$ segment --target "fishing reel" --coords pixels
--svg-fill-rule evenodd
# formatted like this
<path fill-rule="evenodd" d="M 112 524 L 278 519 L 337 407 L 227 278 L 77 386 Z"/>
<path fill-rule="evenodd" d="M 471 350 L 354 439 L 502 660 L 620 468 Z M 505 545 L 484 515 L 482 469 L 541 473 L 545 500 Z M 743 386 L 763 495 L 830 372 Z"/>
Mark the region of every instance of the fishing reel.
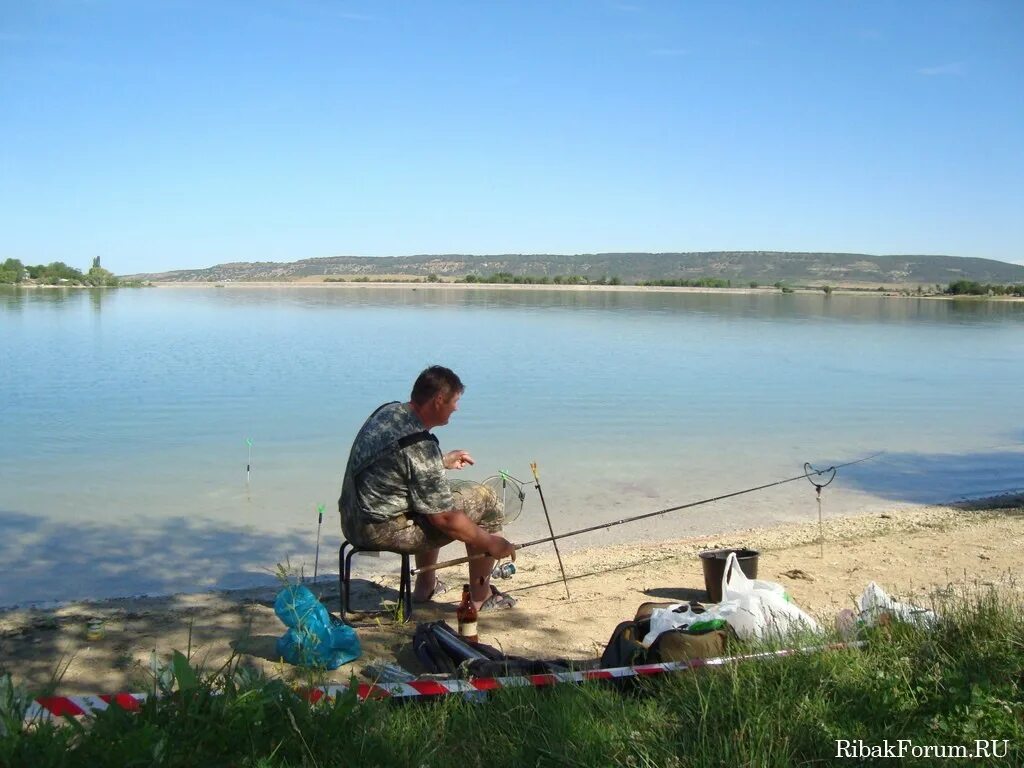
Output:
<path fill-rule="evenodd" d="M 504 580 L 511 579 L 517 570 L 515 564 L 512 562 L 497 564 L 492 571 L 491 578 L 503 579 Z"/>

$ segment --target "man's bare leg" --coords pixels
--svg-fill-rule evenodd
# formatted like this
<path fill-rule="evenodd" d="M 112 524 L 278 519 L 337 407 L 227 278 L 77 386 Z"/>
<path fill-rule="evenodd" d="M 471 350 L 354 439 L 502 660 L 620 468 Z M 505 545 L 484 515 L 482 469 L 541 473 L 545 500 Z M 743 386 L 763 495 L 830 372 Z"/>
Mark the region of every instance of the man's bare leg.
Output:
<path fill-rule="evenodd" d="M 471 589 L 471 598 L 478 608 L 491 595 L 490 580 L 495 561 L 492 557 L 487 556 L 469 560 L 469 570 Z M 487 555 L 485 551 L 466 544 L 467 556 L 472 557 L 479 554 Z"/>
<path fill-rule="evenodd" d="M 414 602 L 428 602 L 433 595 L 437 583 L 435 571 L 417 573 L 412 597 Z M 415 561 L 417 569 L 436 564 L 440 549 L 434 549 L 415 554 Z"/>

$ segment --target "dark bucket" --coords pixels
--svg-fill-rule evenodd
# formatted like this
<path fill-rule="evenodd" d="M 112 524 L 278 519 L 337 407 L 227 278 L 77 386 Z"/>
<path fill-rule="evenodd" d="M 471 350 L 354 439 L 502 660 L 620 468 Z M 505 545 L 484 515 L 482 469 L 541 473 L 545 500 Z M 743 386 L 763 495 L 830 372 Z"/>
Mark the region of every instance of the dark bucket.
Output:
<path fill-rule="evenodd" d="M 710 603 L 716 603 L 721 602 L 722 598 L 721 588 L 727 559 L 730 553 L 735 553 L 741 570 L 747 577 L 753 579 L 757 577 L 758 567 L 759 551 L 750 549 L 720 549 L 703 551 L 698 554 L 702 562 L 705 586 Z"/>

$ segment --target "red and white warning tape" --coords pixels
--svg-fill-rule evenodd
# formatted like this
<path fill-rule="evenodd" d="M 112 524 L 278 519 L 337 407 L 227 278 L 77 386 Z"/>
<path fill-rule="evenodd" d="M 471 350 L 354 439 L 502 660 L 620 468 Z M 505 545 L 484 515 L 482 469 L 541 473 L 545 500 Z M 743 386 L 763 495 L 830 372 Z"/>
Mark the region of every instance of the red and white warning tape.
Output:
<path fill-rule="evenodd" d="M 579 683 L 592 680 L 608 680 L 649 677 L 741 662 L 783 657 L 795 654 L 862 647 L 864 642 L 851 642 L 801 648 L 781 649 L 750 654 L 644 665 L 573 672 L 465 680 L 414 681 L 406 683 L 359 684 L 356 693 L 359 700 L 376 699 L 395 699 L 481 693 L 512 687 L 546 687 L 562 683 Z M 26 719 L 89 715 L 115 705 L 130 711 L 137 710 L 148 694 L 117 694 L 100 696 L 48 697 L 36 699 L 26 715 Z M 332 685 L 314 689 L 308 692 L 308 699 L 314 703 L 325 698 L 332 698 L 350 691 L 348 685 Z"/>
<path fill-rule="evenodd" d="M 39 718 L 92 715 L 93 713 L 107 709 L 110 705 L 116 705 L 128 711 L 137 710 L 142 702 L 147 698 L 147 694 L 136 694 L 123 693 L 110 695 L 92 695 L 68 697 L 41 697 L 36 699 L 26 713 L 26 720 L 33 720 Z"/>

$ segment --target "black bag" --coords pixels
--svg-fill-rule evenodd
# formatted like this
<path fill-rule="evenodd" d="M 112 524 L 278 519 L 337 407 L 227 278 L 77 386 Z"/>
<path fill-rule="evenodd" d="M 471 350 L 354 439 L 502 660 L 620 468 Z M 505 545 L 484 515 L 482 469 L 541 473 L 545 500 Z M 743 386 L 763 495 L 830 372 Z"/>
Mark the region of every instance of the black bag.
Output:
<path fill-rule="evenodd" d="M 546 660 L 537 660 L 507 655 L 489 645 L 465 641 L 444 620 L 418 624 L 413 637 L 413 650 L 419 660 L 429 672 L 474 677 L 504 677 L 551 673 L 593 668 L 596 662 L 570 661 L 562 659 Z"/>
<path fill-rule="evenodd" d="M 431 628 L 435 626 L 442 626 L 450 631 L 450 627 L 446 623 L 442 622 L 424 623 L 418 624 L 414 634 L 412 645 L 414 653 L 419 661 L 429 673 L 448 674 L 455 674 L 462 659 L 456 660 L 455 656 L 441 644 L 441 639 Z M 461 641 L 456 634 L 452 633 L 457 640 Z"/>
<path fill-rule="evenodd" d="M 681 627 L 661 633 L 648 649 L 641 642 L 650 630 L 650 614 L 656 608 L 669 607 L 669 603 L 645 603 L 638 609 L 635 620 L 620 623 L 615 629 L 601 657 L 600 664 L 602 668 L 607 668 L 669 662 L 679 662 L 702 658 L 712 658 L 726 655 L 731 638 L 735 636 L 731 628 L 692 631 Z M 696 609 L 700 604 L 690 604 Z"/>

